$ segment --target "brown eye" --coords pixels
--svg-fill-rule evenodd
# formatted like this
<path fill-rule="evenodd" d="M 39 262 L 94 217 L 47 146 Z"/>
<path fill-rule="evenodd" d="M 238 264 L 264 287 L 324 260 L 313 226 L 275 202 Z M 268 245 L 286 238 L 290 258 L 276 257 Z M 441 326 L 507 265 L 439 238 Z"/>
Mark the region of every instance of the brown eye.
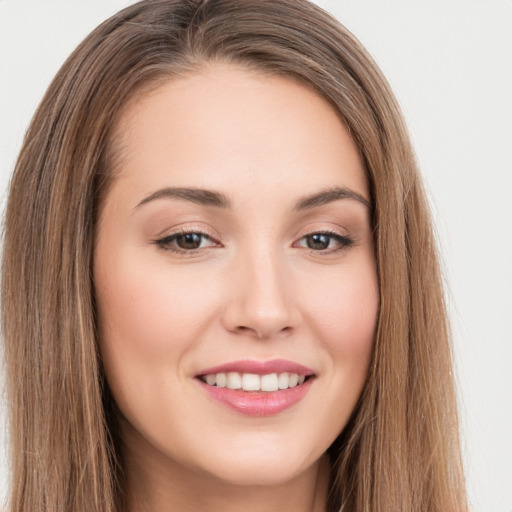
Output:
<path fill-rule="evenodd" d="M 212 239 L 207 234 L 199 232 L 178 232 L 155 241 L 157 245 L 166 250 L 178 253 L 192 253 L 193 251 L 215 246 L 216 242 Z"/>
<path fill-rule="evenodd" d="M 176 244 L 179 248 L 187 250 L 191 250 L 198 249 L 201 245 L 201 243 L 205 235 L 197 233 L 188 233 L 176 236 L 175 240 Z"/>
<path fill-rule="evenodd" d="M 333 232 L 320 232 L 316 233 L 311 233 L 301 238 L 298 243 L 299 246 L 315 251 L 320 252 L 324 251 L 329 253 L 333 253 L 348 248 L 353 245 L 353 241 L 350 237 L 341 235 Z"/>
<path fill-rule="evenodd" d="M 316 234 L 308 235 L 306 238 L 307 247 L 314 250 L 324 250 L 328 248 L 330 244 L 332 236 L 325 234 L 318 233 Z"/>

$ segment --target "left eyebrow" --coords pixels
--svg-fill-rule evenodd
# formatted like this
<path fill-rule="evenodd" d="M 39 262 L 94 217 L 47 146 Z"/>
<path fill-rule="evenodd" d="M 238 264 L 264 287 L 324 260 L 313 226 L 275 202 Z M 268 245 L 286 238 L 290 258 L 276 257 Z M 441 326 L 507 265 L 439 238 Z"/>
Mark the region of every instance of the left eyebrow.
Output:
<path fill-rule="evenodd" d="M 371 203 L 360 194 L 346 187 L 334 187 L 314 194 L 302 197 L 294 206 L 294 211 L 302 211 L 325 205 L 338 200 L 349 199 L 355 200 L 361 203 L 371 210 Z"/>

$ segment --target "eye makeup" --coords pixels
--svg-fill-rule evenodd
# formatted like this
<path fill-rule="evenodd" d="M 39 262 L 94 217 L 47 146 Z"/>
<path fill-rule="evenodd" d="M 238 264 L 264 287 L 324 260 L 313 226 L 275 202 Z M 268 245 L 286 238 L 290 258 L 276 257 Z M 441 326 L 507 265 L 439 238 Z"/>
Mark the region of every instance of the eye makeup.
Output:
<path fill-rule="evenodd" d="M 354 240 L 350 236 L 342 235 L 332 231 L 315 231 L 303 236 L 297 243 L 304 241 L 306 242 L 306 246 L 300 245 L 314 252 L 328 253 L 336 253 L 349 248 L 354 244 Z"/>
<path fill-rule="evenodd" d="M 207 233 L 196 229 L 182 229 L 153 241 L 153 243 L 162 249 L 180 255 L 189 256 L 194 255 L 203 250 L 218 247 L 222 247 L 222 244 Z M 349 248 L 354 245 L 354 241 L 351 237 L 327 230 L 313 231 L 302 236 L 291 246 L 297 248 L 302 248 L 318 254 L 333 254 Z"/>
<path fill-rule="evenodd" d="M 196 253 L 201 250 L 220 246 L 220 243 L 215 240 L 208 234 L 198 230 L 193 230 L 181 229 L 178 231 L 170 234 L 156 240 L 153 243 L 163 250 L 172 252 L 176 254 L 190 255 Z"/>

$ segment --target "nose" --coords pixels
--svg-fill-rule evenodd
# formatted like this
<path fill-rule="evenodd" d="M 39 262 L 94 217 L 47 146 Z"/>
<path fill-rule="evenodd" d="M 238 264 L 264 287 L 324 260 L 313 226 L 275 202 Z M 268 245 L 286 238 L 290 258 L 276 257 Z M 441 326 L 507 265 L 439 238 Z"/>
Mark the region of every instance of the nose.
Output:
<path fill-rule="evenodd" d="M 222 319 L 224 327 L 231 332 L 252 336 L 259 339 L 267 339 L 289 335 L 299 325 L 301 318 L 294 293 L 290 273 L 286 271 L 286 265 L 273 253 L 255 254 L 250 257 L 240 258 L 235 267 L 230 270 L 228 281 L 230 289 L 228 293 L 229 299 Z"/>

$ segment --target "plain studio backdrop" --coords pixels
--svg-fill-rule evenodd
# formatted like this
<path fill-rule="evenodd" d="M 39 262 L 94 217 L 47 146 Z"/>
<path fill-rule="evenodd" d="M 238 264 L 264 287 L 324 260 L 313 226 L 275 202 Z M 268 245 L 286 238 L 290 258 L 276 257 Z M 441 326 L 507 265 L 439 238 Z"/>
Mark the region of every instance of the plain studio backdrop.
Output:
<path fill-rule="evenodd" d="M 474 512 L 512 512 L 512 93 L 512 0 L 390 0 L 318 0 L 318 4 L 332 13 L 361 40 L 383 70 L 398 98 L 408 122 L 431 201 L 443 256 L 453 332 L 461 412 L 462 441 L 471 507 Z M 0 0 L 0 195 L 3 214 L 8 181 L 28 123 L 50 81 L 67 56 L 94 27 L 116 11 L 132 2 L 124 0 Z M 4 404 L 0 408 L 0 501 L 6 494 L 8 475 Z"/>

